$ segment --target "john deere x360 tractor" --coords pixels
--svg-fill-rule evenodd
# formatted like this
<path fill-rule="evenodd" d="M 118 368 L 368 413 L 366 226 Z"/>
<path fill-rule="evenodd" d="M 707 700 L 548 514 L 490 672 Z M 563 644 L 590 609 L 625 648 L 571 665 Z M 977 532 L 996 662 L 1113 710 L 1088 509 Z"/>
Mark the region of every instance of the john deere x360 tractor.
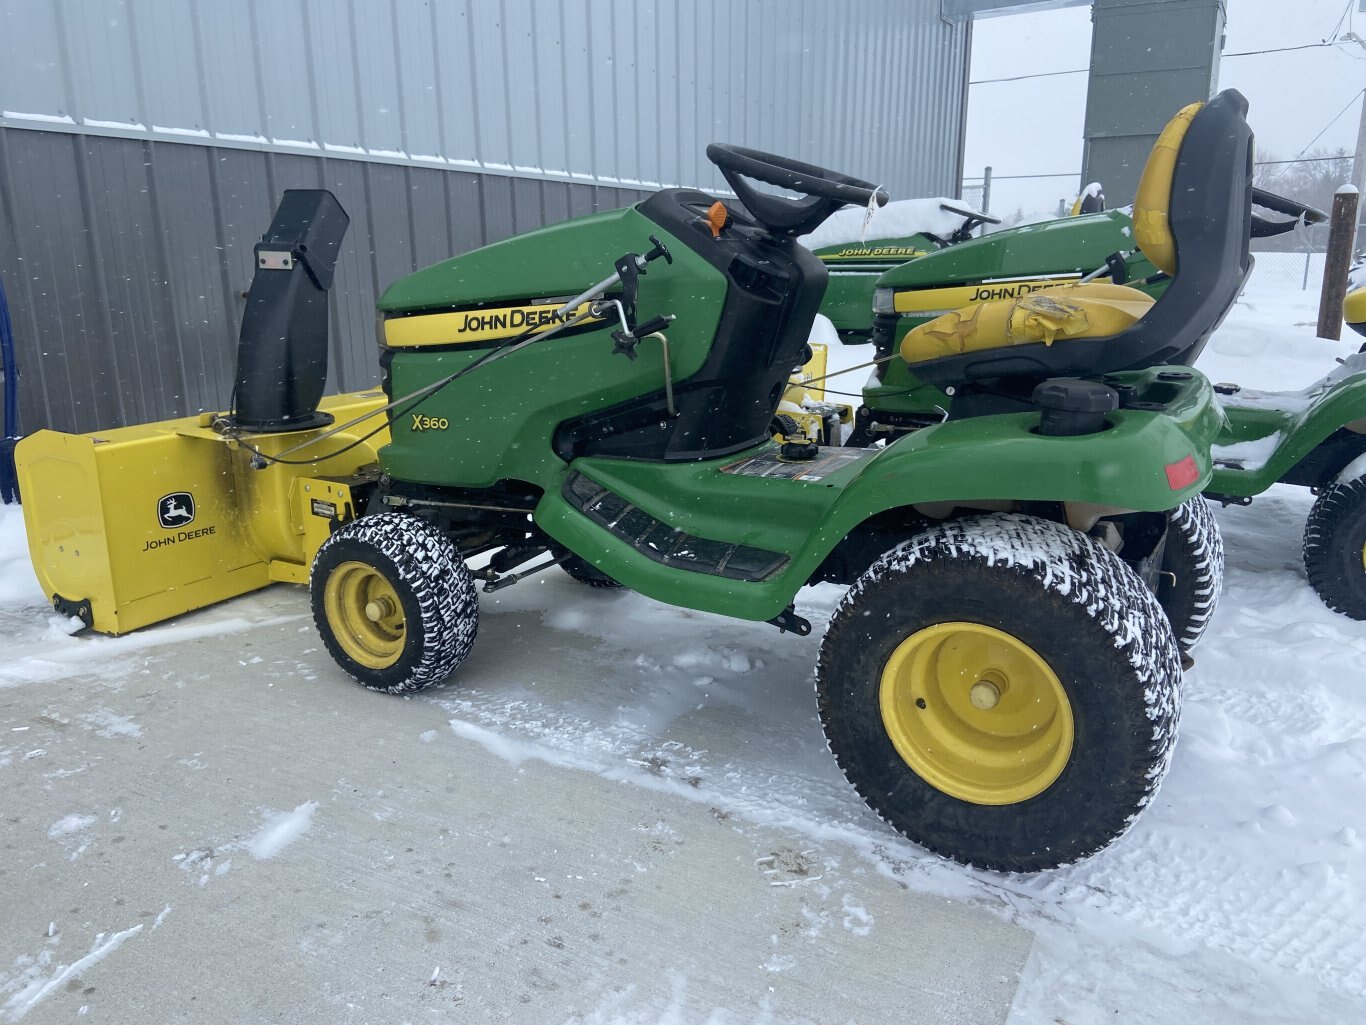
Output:
<path fill-rule="evenodd" d="M 771 441 L 771 422 L 792 370 L 801 363 L 827 278 L 822 262 L 793 241 L 844 204 L 885 200 L 870 184 L 805 163 L 727 145 L 707 148 L 740 203 L 685 189 L 665 189 L 633 207 L 556 225 L 450 260 L 398 281 L 382 296 L 382 391 L 318 402 L 319 362 L 279 353 L 279 339 L 317 331 L 344 215 L 326 193 L 291 193 L 258 252 L 253 304 L 289 312 L 255 333 L 230 414 L 80 437 L 43 432 L 19 446 L 34 560 L 54 602 L 113 633 L 274 580 L 308 580 L 317 627 L 337 664 L 367 687 L 400 695 L 450 679 L 476 642 L 479 596 L 554 564 L 592 585 L 623 586 L 662 602 L 809 633 L 796 602 L 803 586 L 827 581 L 848 586 L 822 644 L 815 676 L 819 709 L 834 754 L 860 795 L 894 827 L 926 848 L 975 866 L 1031 872 L 1085 858 L 1119 837 L 1156 793 L 1176 740 L 1183 646 L 1203 629 L 1218 590 L 1220 548 L 1202 501 L 1219 414 L 1204 377 L 1148 358 L 1204 340 L 1248 268 L 1236 245 L 1248 207 L 1251 140 L 1239 102 L 1211 104 L 1191 128 L 1212 140 L 1196 178 L 1178 161 L 1155 170 L 1153 225 L 1175 234 L 1198 229 L 1217 267 L 1192 294 L 1177 284 L 1141 310 L 1113 285 L 1081 290 L 1021 324 L 1010 350 L 914 354 L 917 375 L 963 392 L 966 414 L 868 450 Z M 112 520 L 63 521 L 74 495 L 100 474 L 101 459 L 118 468 L 130 503 L 187 495 L 199 504 L 193 529 L 153 523 L 113 538 Z M 230 536 L 233 588 L 170 579 L 189 570 L 141 552 L 137 594 L 122 585 L 125 551 L 212 526 L 218 534 L 175 541 L 177 556 Z M 92 575 L 63 552 L 82 531 L 112 570 Z M 1209 206 L 1197 229 L 1177 215 L 1197 201 Z M 166 445 L 161 461 L 145 458 L 154 436 Z"/>

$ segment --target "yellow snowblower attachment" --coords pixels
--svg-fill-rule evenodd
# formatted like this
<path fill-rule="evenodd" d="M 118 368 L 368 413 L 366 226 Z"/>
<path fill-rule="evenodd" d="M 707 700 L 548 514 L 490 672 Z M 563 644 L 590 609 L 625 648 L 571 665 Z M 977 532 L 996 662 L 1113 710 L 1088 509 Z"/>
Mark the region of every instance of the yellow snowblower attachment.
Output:
<path fill-rule="evenodd" d="M 17 443 L 15 456 L 29 549 L 37 577 L 54 607 L 105 634 L 123 633 L 281 581 L 306 583 L 313 556 L 332 530 L 361 512 L 358 505 L 377 473 L 377 451 L 391 440 L 386 420 L 374 416 L 388 401 L 379 389 L 322 399 L 328 364 L 328 292 L 349 218 L 326 190 L 286 190 L 265 235 L 255 247 L 256 266 L 240 329 L 233 410 L 77 435 L 43 429 Z"/>
<path fill-rule="evenodd" d="M 272 581 L 306 582 L 313 555 L 334 528 L 358 514 L 351 487 L 390 437 L 387 428 L 341 454 L 307 466 L 274 463 L 258 470 L 249 465 L 254 454 L 209 426 L 211 414 L 79 435 L 42 430 L 18 442 L 16 460 L 30 554 L 40 583 L 57 611 L 76 616 L 101 633 L 120 634 L 263 587 Z M 319 408 L 342 424 L 384 405 L 384 394 L 378 390 L 331 397 Z M 274 456 L 324 432 L 320 429 L 250 436 L 251 446 Z M 377 419 L 303 449 L 305 455 L 338 451 L 359 439 Z"/>
<path fill-rule="evenodd" d="M 805 437 L 824 445 L 840 445 L 840 426 L 853 423 L 853 408 L 846 404 L 826 402 L 824 381 L 827 373 L 828 347 L 821 343 L 811 343 L 811 359 L 791 376 L 777 412 L 789 416 L 796 421 Z"/>

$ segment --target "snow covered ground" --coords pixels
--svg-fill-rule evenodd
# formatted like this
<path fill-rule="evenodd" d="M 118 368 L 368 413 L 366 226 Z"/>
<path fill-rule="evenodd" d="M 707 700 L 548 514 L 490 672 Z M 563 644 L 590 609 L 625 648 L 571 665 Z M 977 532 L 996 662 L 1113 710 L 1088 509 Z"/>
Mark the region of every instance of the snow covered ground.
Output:
<path fill-rule="evenodd" d="M 1277 488 L 1251 506 L 1217 511 L 1229 552 L 1225 595 L 1186 681 L 1182 729 L 1173 767 L 1159 796 L 1121 843 L 1080 866 L 1031 878 L 970 872 L 926 854 L 889 831 L 862 805 L 827 753 L 809 684 L 821 632 L 842 592 L 831 586 L 809 589 L 797 607 L 817 627 L 809 638 L 652 603 L 634 594 L 591 591 L 555 574 L 482 598 L 485 627 L 470 663 L 451 683 L 414 698 L 410 706 L 449 725 L 389 745 L 474 744 L 523 771 L 534 764 L 705 805 L 712 815 L 789 835 L 792 858 L 808 846 L 845 854 L 794 867 L 777 854 L 771 867 L 779 883 L 821 877 L 823 916 L 885 955 L 904 940 L 886 927 L 892 908 L 859 903 L 847 886 L 870 870 L 918 894 L 971 902 L 1033 934 L 1009 1019 L 1013 1024 L 1123 1022 L 1360 1022 L 1366 1015 L 1366 627 L 1327 611 L 1307 586 L 1300 560 L 1300 534 L 1313 497 L 1297 489 Z M 123 638 L 73 637 L 45 605 L 27 563 L 18 509 L 3 507 L 0 524 L 0 717 L 6 689 L 51 687 L 79 672 L 99 677 L 84 704 L 63 703 L 61 716 L 89 736 L 143 743 L 142 720 L 110 698 L 168 649 L 193 652 L 195 639 L 235 632 L 244 638 L 286 621 L 307 625 L 305 592 L 285 587 Z M 1357 346 L 1314 340 L 1314 294 L 1262 288 L 1255 281 L 1209 346 L 1201 367 L 1213 378 L 1264 388 L 1302 388 Z M 159 916 L 76 947 L 0 933 L 0 1021 L 42 1020 L 50 998 L 77 976 L 90 983 L 163 921 Z M 178 867 L 200 887 L 244 861 L 287 862 L 334 809 L 326 794 L 301 793 L 278 811 L 264 808 L 207 859 L 186 836 Z M 699 1017 L 677 1003 L 606 1003 L 593 1015 L 567 1013 L 547 1021 L 650 1022 L 794 1020 L 781 1013 L 726 1007 Z M 79 863 L 117 809 L 113 793 L 102 809 L 52 804 L 47 831 L 54 862 Z M 350 687 L 305 630 L 298 648 L 271 652 L 243 646 L 242 665 L 261 658 L 263 678 Z M 11 788 L 6 776 L 47 757 L 30 722 L 0 719 L 0 794 Z M 705 994 L 712 965 L 706 936 L 676 972 Z M 0 900 L 44 903 L 44 893 L 18 893 L 25 866 L 9 865 Z M 195 773 L 196 749 L 186 748 L 181 759 L 148 771 Z M 846 367 L 867 358 L 866 350 L 847 348 L 832 354 Z M 770 972 L 788 971 L 796 962 L 775 953 Z M 133 1008 L 105 1009 L 107 1021 L 129 1020 Z M 195 679 L 212 679 L 213 666 L 194 664 Z M 519 656 L 519 642 L 540 653 L 531 663 Z"/>

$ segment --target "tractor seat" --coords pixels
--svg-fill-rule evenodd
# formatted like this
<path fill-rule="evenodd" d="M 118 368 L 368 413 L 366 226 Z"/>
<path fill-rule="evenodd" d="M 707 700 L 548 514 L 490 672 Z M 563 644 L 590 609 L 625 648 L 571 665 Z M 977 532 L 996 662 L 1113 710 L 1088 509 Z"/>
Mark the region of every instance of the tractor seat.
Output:
<path fill-rule="evenodd" d="M 1344 319 L 1348 326 L 1359 334 L 1366 335 L 1366 286 L 1349 291 L 1343 302 Z"/>
<path fill-rule="evenodd" d="M 1165 364 L 1191 364 L 1232 304 L 1251 269 L 1250 235 L 1252 135 L 1245 121 L 1247 102 L 1236 90 L 1226 90 L 1206 103 L 1193 103 L 1180 110 L 1162 130 L 1144 167 L 1133 207 L 1133 231 L 1139 250 L 1172 281 L 1157 301 L 1137 289 L 1100 281 L 1044 288 L 1015 299 L 999 299 L 949 312 L 908 332 L 899 350 L 920 380 L 942 388 L 966 383 L 1098 375 Z"/>
<path fill-rule="evenodd" d="M 1146 314 L 1156 301 L 1144 292 L 1126 286 L 1107 283 L 1086 283 L 1055 286 L 1037 290 L 1019 298 L 990 301 L 947 313 L 914 329 L 904 337 L 900 350 L 902 358 L 912 364 L 944 357 L 1023 344 L 1041 343 L 1046 346 L 1075 339 L 1082 343 L 1103 341 L 1129 328 Z"/>

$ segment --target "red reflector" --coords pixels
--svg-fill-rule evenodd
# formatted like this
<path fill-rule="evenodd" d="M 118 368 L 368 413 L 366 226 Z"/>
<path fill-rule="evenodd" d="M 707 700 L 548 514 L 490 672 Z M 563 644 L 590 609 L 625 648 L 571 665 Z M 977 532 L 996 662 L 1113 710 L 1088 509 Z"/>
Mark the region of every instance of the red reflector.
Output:
<path fill-rule="evenodd" d="M 1200 477 L 1199 469 L 1192 455 L 1165 467 L 1165 472 L 1171 489 L 1175 491 L 1181 490 L 1195 483 Z"/>

